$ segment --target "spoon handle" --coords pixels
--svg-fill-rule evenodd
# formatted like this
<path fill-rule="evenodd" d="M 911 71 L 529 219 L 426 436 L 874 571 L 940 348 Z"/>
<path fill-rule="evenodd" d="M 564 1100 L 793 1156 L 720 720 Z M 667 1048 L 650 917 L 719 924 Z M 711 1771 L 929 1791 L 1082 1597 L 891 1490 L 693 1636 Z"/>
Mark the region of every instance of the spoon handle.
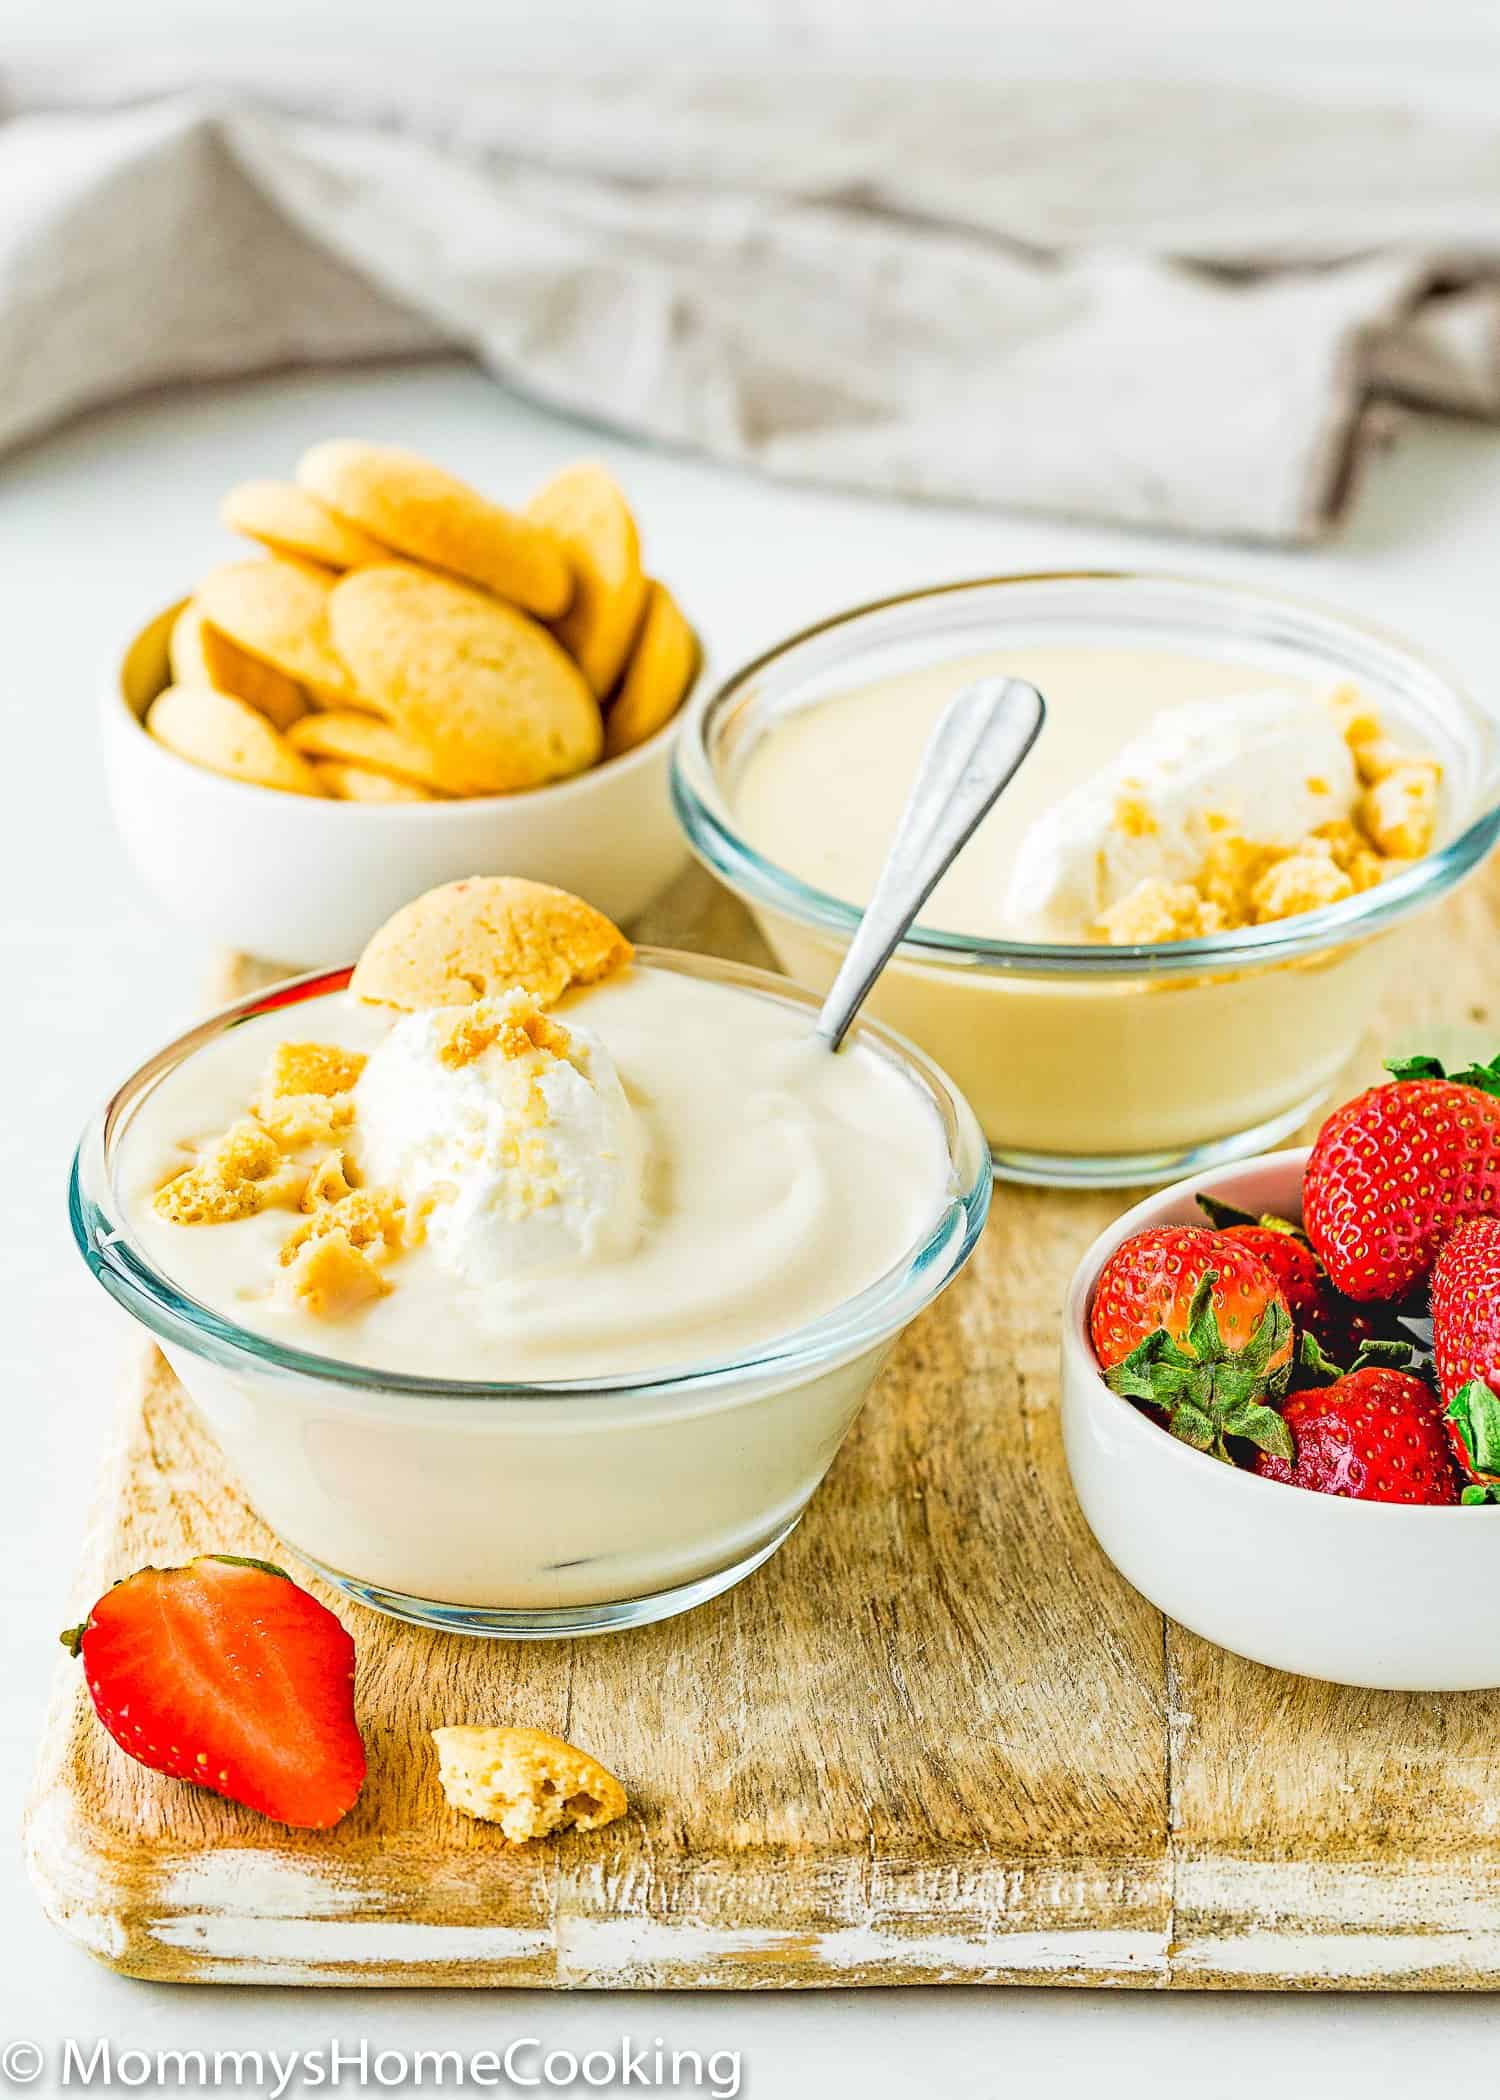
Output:
<path fill-rule="evenodd" d="M 918 772 L 871 898 L 816 1022 L 816 1032 L 836 1052 L 870 988 L 937 883 L 1030 752 L 1045 719 L 1045 702 L 1035 686 L 1015 678 L 984 678 L 964 687 L 945 709 L 924 750 Z"/>

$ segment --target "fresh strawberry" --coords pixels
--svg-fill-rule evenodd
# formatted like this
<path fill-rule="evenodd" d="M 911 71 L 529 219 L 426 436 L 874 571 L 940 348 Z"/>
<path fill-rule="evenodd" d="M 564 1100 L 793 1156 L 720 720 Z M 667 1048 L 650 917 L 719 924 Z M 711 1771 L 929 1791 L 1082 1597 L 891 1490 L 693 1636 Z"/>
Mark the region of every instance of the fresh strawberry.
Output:
<path fill-rule="evenodd" d="M 1286 1300 L 1272 1273 L 1254 1252 L 1223 1234 L 1196 1227 L 1157 1228 L 1132 1236 L 1115 1251 L 1100 1274 L 1089 1319 L 1095 1352 L 1112 1390 L 1160 1412 L 1173 1435 L 1232 1464 L 1228 1436 L 1291 1455 L 1291 1442 L 1276 1409 L 1267 1403 L 1285 1391 L 1292 1361 L 1292 1327 Z"/>
<path fill-rule="evenodd" d="M 1461 1222 L 1443 1247 L 1431 1275 L 1431 1313 L 1434 1356 L 1440 1391 L 1447 1406 L 1447 1425 L 1460 1468 L 1469 1484 L 1464 1493 L 1465 1502 L 1500 1501 L 1500 1313 L 1500 1217 L 1482 1217 Z"/>
<path fill-rule="evenodd" d="M 173 1569 L 146 1568 L 114 1585 L 94 1606 L 85 1623 L 60 1637 L 73 1654 L 81 1654 L 95 1710 L 113 1739 L 137 1762 L 221 1794 L 293 1827 L 327 1828 L 342 1818 L 359 1794 L 367 1767 L 353 1708 L 354 1644 L 334 1615 L 270 1563 L 214 1554 Z"/>
<path fill-rule="evenodd" d="M 1375 1365 L 1350 1372 L 1321 1388 L 1300 1392 L 1286 1400 L 1282 1414 L 1296 1446 L 1294 1457 L 1260 1448 L 1253 1459 L 1254 1470 L 1263 1476 L 1321 1493 L 1368 1501 L 1430 1505 L 1454 1505 L 1460 1497 L 1438 1399 L 1426 1382 L 1408 1370 Z"/>
<path fill-rule="evenodd" d="M 1392 1062 L 1393 1082 L 1369 1089 L 1333 1113 L 1322 1126 L 1308 1161 L 1303 1188 L 1303 1217 L 1308 1234 L 1337 1289 L 1359 1302 L 1400 1300 L 1428 1276 L 1440 1248 L 1457 1224 L 1470 1217 L 1500 1212 L 1500 1062 L 1471 1067 L 1449 1078 L 1431 1057 Z"/>
<path fill-rule="evenodd" d="M 1257 1217 L 1200 1192 L 1197 1201 L 1213 1228 L 1258 1256 L 1271 1271 L 1282 1290 L 1295 1327 L 1317 1327 L 1323 1316 L 1326 1276 L 1306 1237 L 1293 1222 L 1268 1214 Z"/>
<path fill-rule="evenodd" d="M 1402 1331 L 1392 1310 L 1384 1306 L 1362 1307 L 1343 1295 L 1334 1286 L 1301 1226 L 1291 1220 L 1272 1214 L 1253 1215 L 1200 1192 L 1197 1201 L 1214 1228 L 1251 1249 L 1271 1268 L 1286 1298 L 1295 1329 L 1312 1334 L 1328 1357 L 1347 1366 L 1368 1341 L 1402 1339 Z"/>

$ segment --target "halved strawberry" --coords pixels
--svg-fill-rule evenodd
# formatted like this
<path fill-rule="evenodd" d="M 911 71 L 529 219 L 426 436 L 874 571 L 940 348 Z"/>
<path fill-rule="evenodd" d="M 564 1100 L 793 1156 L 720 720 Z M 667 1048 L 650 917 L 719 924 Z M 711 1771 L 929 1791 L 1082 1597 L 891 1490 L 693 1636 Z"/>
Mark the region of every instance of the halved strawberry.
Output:
<path fill-rule="evenodd" d="M 1500 1501 L 1500 1216 L 1469 1219 L 1457 1227 L 1444 1246 L 1431 1274 L 1431 1312 L 1434 1359 L 1452 1445 L 1466 1480 L 1464 1502 Z"/>
<path fill-rule="evenodd" d="M 1271 1270 L 1249 1249 L 1223 1234 L 1196 1227 L 1156 1228 L 1131 1237 L 1116 1250 L 1100 1273 L 1090 1314 L 1091 1339 L 1107 1382 L 1114 1391 L 1160 1413 L 1172 1434 L 1228 1463 L 1234 1463 L 1227 1437 L 1291 1455 L 1291 1441 L 1272 1402 L 1285 1392 L 1292 1368 L 1292 1324 L 1285 1298 Z"/>
<path fill-rule="evenodd" d="M 1449 1077 L 1435 1058 L 1418 1057 L 1389 1063 L 1395 1081 L 1367 1090 L 1335 1111 L 1323 1124 L 1308 1159 L 1303 1192 L 1303 1217 L 1308 1234 L 1337 1288 L 1358 1301 L 1402 1299 L 1429 1275 L 1442 1243 L 1467 1217 L 1500 1214 L 1500 1058 Z"/>
<path fill-rule="evenodd" d="M 220 1793 L 292 1827 L 327 1828 L 346 1814 L 360 1792 L 367 1766 L 353 1706 L 354 1646 L 348 1633 L 327 1609 L 271 1563 L 213 1554 L 173 1569 L 146 1568 L 118 1583 L 95 1604 L 84 1624 L 61 1635 L 64 1645 L 82 1658 L 95 1710 L 110 1735 L 131 1757 L 153 1769 Z"/>

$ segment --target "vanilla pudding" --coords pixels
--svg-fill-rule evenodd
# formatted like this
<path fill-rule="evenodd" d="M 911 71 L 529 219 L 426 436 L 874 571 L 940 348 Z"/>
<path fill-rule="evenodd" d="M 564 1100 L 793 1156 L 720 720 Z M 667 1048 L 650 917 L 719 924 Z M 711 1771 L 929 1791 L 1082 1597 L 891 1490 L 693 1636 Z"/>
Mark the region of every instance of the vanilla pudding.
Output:
<path fill-rule="evenodd" d="M 1001 1171 L 1021 1180 L 1114 1184 L 1171 1176 L 1269 1143 L 1309 1114 L 1353 1048 L 1392 965 L 1391 945 L 1375 938 L 1474 866 L 1495 837 L 1493 729 L 1475 706 L 1401 644 L 1317 610 L 1224 586 L 1170 577 L 1027 576 L 919 593 L 837 618 L 772 652 L 691 709 L 675 763 L 675 800 L 698 855 L 749 903 L 783 965 L 802 982 L 831 983 L 934 722 L 950 697 L 976 677 L 1028 679 L 1047 699 L 1047 725 L 1015 780 L 939 885 L 872 995 L 872 1009 L 938 1057 L 974 1102 Z"/>
<path fill-rule="evenodd" d="M 202 1144 L 244 1112 L 289 1025 L 279 1011 L 262 1015 L 210 1043 L 162 1080 L 135 1117 L 117 1158 L 116 1189 L 133 1233 L 154 1265 L 212 1311 L 290 1347 L 395 1372 L 451 1380 L 524 1382 L 664 1374 L 740 1356 L 812 1323 L 890 1270 L 938 1219 L 951 1194 L 947 1149 L 935 1106 L 885 1054 L 859 1042 L 831 1057 L 800 1011 L 752 991 L 639 964 L 557 1002 L 551 1018 L 588 1051 L 596 1085 L 559 1057 L 545 1141 L 562 1159 L 561 1190 L 531 1202 L 484 1161 L 461 1156 L 494 1091 L 494 1049 L 460 1068 L 425 1054 L 437 1015 L 400 1016 L 339 990 L 296 1009 L 296 1035 L 368 1058 L 352 1093 L 353 1119 L 341 1132 L 362 1186 L 394 1186 L 412 1211 L 435 1189 L 420 1238 L 382 1271 L 389 1288 L 337 1318 L 321 1317 L 283 1289 L 279 1253 L 301 1214 L 277 1204 L 229 1222 L 183 1226 L 160 1213 L 154 1195 Z"/>
<path fill-rule="evenodd" d="M 180 1039 L 131 1078 L 82 1141 L 73 1185 L 74 1232 L 98 1280 L 156 1335 L 263 1518 L 290 1548 L 360 1599 L 423 1624 L 523 1638 L 600 1631 L 669 1615 L 728 1587 L 773 1551 L 804 1511 L 899 1330 L 952 1280 L 975 1243 L 989 1202 L 989 1159 L 974 1116 L 936 1067 L 875 1026 L 859 1026 L 835 1056 L 813 1034 L 814 998 L 766 974 L 706 959 L 631 949 L 610 923 L 562 893 L 497 877 L 430 892 L 375 936 L 356 970 L 266 993 Z"/>
<path fill-rule="evenodd" d="M 1042 943 L 1189 937 L 1225 930 L 1225 912 L 1145 933 L 1112 917 L 1147 885 L 1190 886 L 1224 838 L 1255 855 L 1255 880 L 1290 859 L 1326 858 L 1328 886 L 1299 909 L 1339 901 L 1427 850 L 1441 771 L 1429 754 L 1395 743 L 1352 688 L 1256 676 L 1214 660 L 1165 650 L 1018 648 L 958 659 L 854 687 L 789 718 L 750 755 L 736 788 L 735 809 L 750 845 L 803 880 L 858 907 L 868 901 L 923 746 L 949 698 L 972 679 L 1010 676 L 1035 684 L 1048 700 L 1047 726 L 1014 782 L 936 889 L 923 914 L 926 922 L 958 933 Z M 1241 923 L 1292 916 L 1270 884 L 1253 882 L 1236 916 Z"/>

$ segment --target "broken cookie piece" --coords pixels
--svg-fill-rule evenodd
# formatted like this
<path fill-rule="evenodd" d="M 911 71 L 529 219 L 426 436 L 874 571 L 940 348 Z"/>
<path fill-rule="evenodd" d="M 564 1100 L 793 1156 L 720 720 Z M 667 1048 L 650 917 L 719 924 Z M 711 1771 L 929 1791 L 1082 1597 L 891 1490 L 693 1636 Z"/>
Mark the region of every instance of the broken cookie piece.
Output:
<path fill-rule="evenodd" d="M 285 1042 L 276 1047 L 253 1104 L 254 1115 L 279 1144 L 288 1149 L 315 1144 L 329 1145 L 337 1132 L 347 1129 L 354 1117 L 352 1091 L 366 1063 L 364 1055 L 338 1045 L 309 1042 Z"/>
<path fill-rule="evenodd" d="M 497 1824 L 508 1842 L 517 1845 L 570 1828 L 591 1832 L 625 1815 L 628 1801 L 622 1784 L 591 1756 L 550 1733 L 526 1727 L 455 1725 L 433 1730 L 440 1757 L 439 1779 L 450 1805 L 475 1818 Z"/>
<path fill-rule="evenodd" d="M 307 1312 L 322 1320 L 339 1320 L 371 1300 L 386 1294 L 391 1287 L 367 1252 L 355 1246 L 345 1230 L 335 1228 L 283 1249 L 281 1260 L 286 1269 L 285 1287 L 293 1299 Z"/>
<path fill-rule="evenodd" d="M 162 1185 L 153 1198 L 155 1210 L 170 1222 L 187 1225 L 229 1222 L 254 1215 L 277 1202 L 289 1201 L 302 1177 L 286 1173 L 278 1145 L 255 1121 L 243 1118 L 206 1146 L 194 1164 Z"/>
<path fill-rule="evenodd" d="M 313 1145 L 329 1145 L 353 1124 L 354 1104 L 351 1096 L 316 1093 L 299 1093 L 270 1098 L 262 1093 L 255 1106 L 256 1118 L 278 1145 L 290 1150 Z"/>
<path fill-rule="evenodd" d="M 314 1165 L 300 1199 L 300 1208 L 306 1212 L 313 1212 L 324 1206 L 336 1204 L 351 1193 L 354 1185 L 350 1165 L 344 1152 L 336 1148 L 324 1154 Z"/>
<path fill-rule="evenodd" d="M 388 1188 L 348 1190 L 335 1199 L 302 1206 L 311 1212 L 284 1241 L 279 1258 L 284 1288 L 303 1309 L 320 1319 L 336 1320 L 391 1289 L 378 1266 L 402 1250 L 405 1210 L 400 1196 Z M 316 1172 L 323 1174 L 330 1164 L 326 1159 Z"/>
<path fill-rule="evenodd" d="M 260 1088 L 263 1102 L 286 1096 L 312 1094 L 333 1096 L 353 1089 L 367 1061 L 364 1055 L 339 1045 L 313 1042 L 284 1042 L 277 1045 Z"/>

